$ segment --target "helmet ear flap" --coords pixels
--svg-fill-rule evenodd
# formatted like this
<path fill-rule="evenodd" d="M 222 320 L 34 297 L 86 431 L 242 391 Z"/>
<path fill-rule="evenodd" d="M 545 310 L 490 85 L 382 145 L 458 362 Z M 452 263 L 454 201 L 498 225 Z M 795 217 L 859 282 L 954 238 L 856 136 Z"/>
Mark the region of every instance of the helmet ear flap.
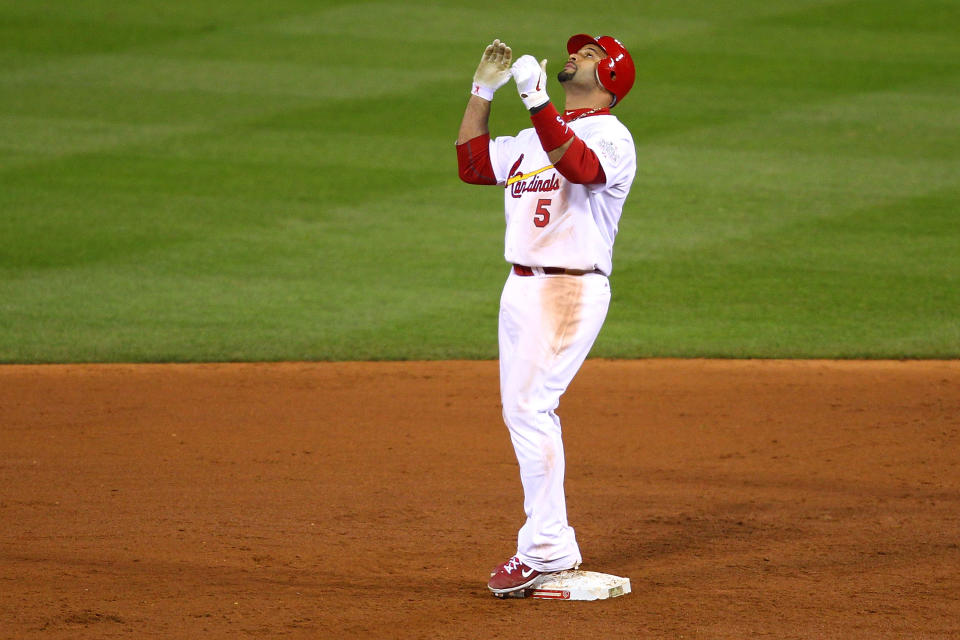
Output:
<path fill-rule="evenodd" d="M 600 61 L 596 68 L 597 80 L 601 86 L 613 95 L 610 107 L 616 104 L 618 98 L 610 88 L 616 86 L 615 80 L 616 78 L 616 64 L 613 58 L 608 57 Z"/>

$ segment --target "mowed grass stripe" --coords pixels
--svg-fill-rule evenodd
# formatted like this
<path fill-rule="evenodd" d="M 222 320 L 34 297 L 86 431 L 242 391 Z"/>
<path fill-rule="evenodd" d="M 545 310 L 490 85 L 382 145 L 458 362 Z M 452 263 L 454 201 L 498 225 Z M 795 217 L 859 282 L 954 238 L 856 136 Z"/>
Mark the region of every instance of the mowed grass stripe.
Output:
<path fill-rule="evenodd" d="M 458 184 L 452 145 L 472 70 L 484 42 L 497 35 L 557 65 L 567 30 L 523 11 L 461 11 L 455 3 L 324 3 L 246 4 L 232 17 L 222 3 L 198 3 L 156 15 L 128 6 L 107 18 L 107 5 L 97 2 L 64 14 L 107 34 L 56 48 L 37 40 L 0 49 L 6 68 L 0 75 L 0 235 L 0 268 L 0 360 L 136 360 L 495 357 L 496 304 L 502 279 L 502 192 Z M 913 18 L 905 31 L 867 22 L 861 12 L 818 2 L 773 3 L 750 0 L 719 13 L 712 2 L 622 4 L 617 29 L 573 3 L 558 8 L 580 31 L 615 31 L 636 52 L 641 72 L 636 90 L 617 112 L 634 129 L 641 165 L 617 246 L 614 306 L 596 355 L 940 355 L 960 352 L 955 330 L 946 321 L 960 309 L 955 295 L 937 293 L 956 284 L 950 248 L 957 237 L 946 213 L 957 207 L 957 152 L 948 133 L 956 68 L 950 34 Z M 508 86 L 495 104 L 492 131 L 507 134 L 529 122 Z M 128 23 L 157 33 L 129 43 L 116 34 Z M 835 24 L 821 18 L 834 7 L 842 19 Z M 45 26 L 70 34 L 61 17 Z"/>
<path fill-rule="evenodd" d="M 88 344 L 92 359 L 139 359 L 144 351 L 168 358 L 218 358 L 267 357 L 286 344 L 296 357 L 347 357 L 366 341 L 369 356 L 386 353 L 367 337 L 400 312 L 419 318 L 420 297 L 399 288 L 404 272 L 391 269 L 376 256 L 396 255 L 406 235 L 392 224 L 400 198 L 412 184 L 421 189 L 425 180 L 412 174 L 412 165 L 380 161 L 369 167 L 344 137 L 323 144 L 321 128 L 311 154 L 296 135 L 233 145 L 264 122 L 288 122 L 311 106 L 334 102 L 344 107 L 400 89 L 406 93 L 417 89 L 416 77 L 436 77 L 435 70 L 404 70 L 365 78 L 348 69 L 222 61 L 211 63 L 128 54 L 77 58 L 55 70 L 50 64 L 33 68 L 37 75 L 6 76 L 8 85 L 48 92 L 110 92 L 122 101 L 124 90 L 154 105 L 170 95 L 177 104 L 206 106 L 206 122 L 186 108 L 176 115 L 207 126 L 195 133 L 148 141 L 132 136 L 108 150 L 74 141 L 69 149 L 80 153 L 71 161 L 48 162 L 44 173 L 55 178 L 46 193 L 63 192 L 57 203 L 45 202 L 24 219 L 48 222 L 59 206 L 60 218 L 40 226 L 33 239 L 44 239 L 26 259 L 44 270 L 54 265 L 73 275 L 36 288 L 37 278 L 24 277 L 21 298 L 35 295 L 34 309 L 52 309 L 56 300 L 69 308 L 57 323 L 40 314 L 24 314 L 24 328 L 46 321 L 55 344 Z M 381 207 L 371 208 L 375 216 L 334 208 L 338 202 L 357 205 L 366 200 L 382 200 L 396 191 L 389 218 L 380 219 Z M 26 330 L 12 340 L 34 359 L 51 347 L 42 334 Z M 221 104 L 207 96 L 227 93 L 252 107 L 220 119 Z M 212 159 L 190 152 L 194 143 L 205 149 L 217 148 L 217 139 L 228 142 Z M 396 235 L 392 242 L 366 237 L 371 231 Z M 255 153 L 262 144 L 279 145 L 265 158 Z M 355 157 L 356 170 L 345 168 L 337 155 Z M 105 216 L 92 215 L 111 199 L 116 203 Z M 128 108 L 122 119 L 135 120 L 140 113 Z M 6 174 L 19 183 L 26 171 Z M 164 228 L 178 230 L 165 242 Z M 53 359 L 70 358 L 54 350 Z M 390 284 L 376 284 L 386 274 Z"/>
<path fill-rule="evenodd" d="M 619 302 L 614 304 L 601 352 L 625 350 L 636 355 L 666 355 L 680 347 L 684 356 L 716 356 L 703 339 L 685 340 L 681 348 L 675 337 L 702 321 L 694 312 L 711 309 L 711 333 L 748 347 L 741 355 L 771 352 L 792 356 L 845 357 L 877 357 L 883 350 L 909 344 L 911 355 L 932 357 L 952 349 L 958 338 L 956 311 L 960 306 L 960 264 L 955 213 L 959 191 L 947 191 L 851 210 L 822 219 L 803 219 L 738 238 L 669 252 L 655 259 L 633 256 L 622 266 L 642 286 L 625 291 L 614 283 Z M 786 337 L 812 346 L 797 351 L 783 342 Z M 678 290 L 670 287 L 675 280 L 697 284 Z M 917 212 L 923 212 L 922 224 L 916 221 Z M 669 351 L 658 345 L 671 344 Z"/>
<path fill-rule="evenodd" d="M 845 339 L 853 345 L 882 344 L 928 355 L 956 351 L 960 233 L 954 215 L 960 201 L 956 93 L 938 89 L 957 84 L 956 44 L 939 35 L 923 45 L 926 34 L 892 38 L 895 43 L 909 44 L 905 59 L 889 60 L 889 37 L 861 31 L 821 53 L 804 49 L 805 42 L 753 70 L 746 83 L 733 86 L 749 99 L 759 93 L 752 84 L 782 68 L 783 78 L 770 83 L 753 115 L 744 118 L 719 81 L 729 80 L 710 65 L 687 63 L 719 48 L 737 59 L 765 48 L 795 28 L 764 28 L 744 39 L 731 30 L 713 37 L 676 39 L 663 47 L 662 58 L 678 53 L 676 67 L 690 68 L 698 89 L 703 84 L 711 122 L 696 122 L 697 91 L 678 85 L 673 68 L 663 72 L 659 90 L 682 93 L 680 118 L 655 127 L 639 150 L 656 169 L 640 173 L 637 185 L 658 195 L 641 205 L 647 212 L 631 228 L 648 238 L 619 255 L 622 268 L 646 280 L 641 292 L 615 308 L 599 347 L 601 353 L 717 355 L 708 345 L 720 336 L 745 347 L 740 355 L 761 354 L 875 356 L 884 349 L 843 348 Z M 704 322 L 686 308 L 709 309 L 714 331 L 695 336 L 691 328 Z M 821 29 L 810 39 L 816 46 L 841 31 Z M 807 57 L 794 74 L 786 73 L 797 50 Z M 784 344 L 785 336 L 812 346 L 795 353 Z M 936 62 L 923 64 L 923 55 L 937 50 Z M 700 283 L 678 289 L 674 282 Z M 657 214 L 672 206 L 677 215 Z M 787 94 L 791 98 L 781 106 L 776 102 Z"/>
<path fill-rule="evenodd" d="M 61 301 L 71 308 L 49 327 L 61 335 L 108 332 L 111 325 L 144 329 L 142 348 L 165 353 L 164 344 L 183 345 L 189 340 L 202 343 L 203 349 L 192 348 L 192 358 L 210 359 L 217 351 L 242 360 L 244 353 L 264 358 L 279 346 L 288 349 L 291 358 L 349 359 L 354 352 L 366 358 L 408 358 L 407 347 L 384 338 L 399 330 L 423 340 L 429 350 L 462 348 L 462 339 L 444 339 L 485 325 L 486 343 L 472 347 L 471 357 L 495 354 L 495 292 L 488 285 L 501 279 L 506 269 L 500 264 L 479 265 L 467 272 L 457 265 L 458 255 L 483 241 L 494 251 L 499 243 L 499 228 L 465 235 L 451 234 L 442 245 L 442 252 L 422 250 L 411 231 L 423 233 L 417 218 L 438 213 L 413 203 L 395 205 L 396 220 L 374 239 L 357 233 L 357 220 L 350 210 L 340 210 L 328 221 L 291 220 L 281 228 L 266 229 L 254 236 L 245 230 L 221 234 L 214 240 L 197 234 L 193 240 L 154 248 L 139 256 L 142 267 L 113 263 L 70 270 L 73 277 L 51 278 L 42 268 L 24 281 L 37 298 L 37 309 Z M 123 344 L 123 359 L 138 359 L 125 331 L 114 337 L 99 335 L 99 345 Z M 46 345 L 27 331 L 17 339 L 21 350 L 44 352 Z M 431 282 L 432 293 L 443 299 L 443 306 L 423 306 L 423 282 Z M 150 291 L 139 290 L 141 278 L 150 279 Z M 102 283 L 108 283 L 109 296 L 96 295 Z M 23 317 L 22 326 L 27 329 L 34 318 Z M 330 254 L 349 256 L 349 260 L 332 259 Z M 51 286 L 39 288 L 30 285 L 46 281 Z"/>

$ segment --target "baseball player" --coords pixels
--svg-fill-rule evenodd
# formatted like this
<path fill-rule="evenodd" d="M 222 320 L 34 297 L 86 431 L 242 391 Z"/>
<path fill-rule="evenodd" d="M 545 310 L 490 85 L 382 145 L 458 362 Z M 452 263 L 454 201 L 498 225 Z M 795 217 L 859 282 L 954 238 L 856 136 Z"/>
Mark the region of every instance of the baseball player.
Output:
<path fill-rule="evenodd" d="M 568 59 L 558 77 L 565 94 L 564 111 L 558 112 L 547 95 L 546 63 L 526 54 L 512 63 L 512 49 L 496 39 L 485 49 L 476 72 L 457 140 L 459 175 L 467 183 L 503 187 L 506 219 L 505 257 L 511 268 L 501 296 L 498 335 L 502 410 L 519 465 L 526 519 L 518 534 L 516 554 L 492 572 L 487 586 L 497 597 L 536 586 L 552 573 L 578 567 L 582 559 L 573 528 L 568 524 L 563 483 L 565 466 L 561 427 L 556 411 L 560 399 L 589 353 L 606 317 L 610 299 L 609 276 L 612 270 L 612 250 L 623 205 L 636 172 L 636 153 L 630 132 L 610 111 L 630 91 L 635 79 L 634 63 L 624 46 L 613 37 L 578 34 L 567 40 Z M 534 126 L 511 137 L 490 138 L 488 122 L 494 92 L 512 78 Z"/>

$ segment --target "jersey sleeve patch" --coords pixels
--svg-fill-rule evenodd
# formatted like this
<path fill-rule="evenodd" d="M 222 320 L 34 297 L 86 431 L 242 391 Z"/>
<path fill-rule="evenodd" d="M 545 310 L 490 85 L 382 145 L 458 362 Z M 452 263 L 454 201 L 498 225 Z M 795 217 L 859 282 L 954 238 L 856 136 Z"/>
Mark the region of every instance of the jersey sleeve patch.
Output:
<path fill-rule="evenodd" d="M 601 139 L 596 144 L 596 149 L 604 158 L 610 166 L 615 166 L 619 164 L 620 160 L 620 153 L 616 144 L 610 140 Z"/>

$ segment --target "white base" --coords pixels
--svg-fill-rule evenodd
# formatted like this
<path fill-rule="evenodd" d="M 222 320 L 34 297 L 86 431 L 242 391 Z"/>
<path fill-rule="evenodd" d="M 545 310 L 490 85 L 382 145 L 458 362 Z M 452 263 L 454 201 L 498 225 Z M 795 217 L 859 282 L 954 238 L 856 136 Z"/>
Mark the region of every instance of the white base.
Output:
<path fill-rule="evenodd" d="M 607 599 L 624 595 L 631 592 L 630 582 L 628 578 L 588 571 L 570 570 L 548 575 L 538 584 L 534 587 L 506 594 L 501 597 L 542 599 L 547 600 L 579 600 L 583 601 Z"/>

